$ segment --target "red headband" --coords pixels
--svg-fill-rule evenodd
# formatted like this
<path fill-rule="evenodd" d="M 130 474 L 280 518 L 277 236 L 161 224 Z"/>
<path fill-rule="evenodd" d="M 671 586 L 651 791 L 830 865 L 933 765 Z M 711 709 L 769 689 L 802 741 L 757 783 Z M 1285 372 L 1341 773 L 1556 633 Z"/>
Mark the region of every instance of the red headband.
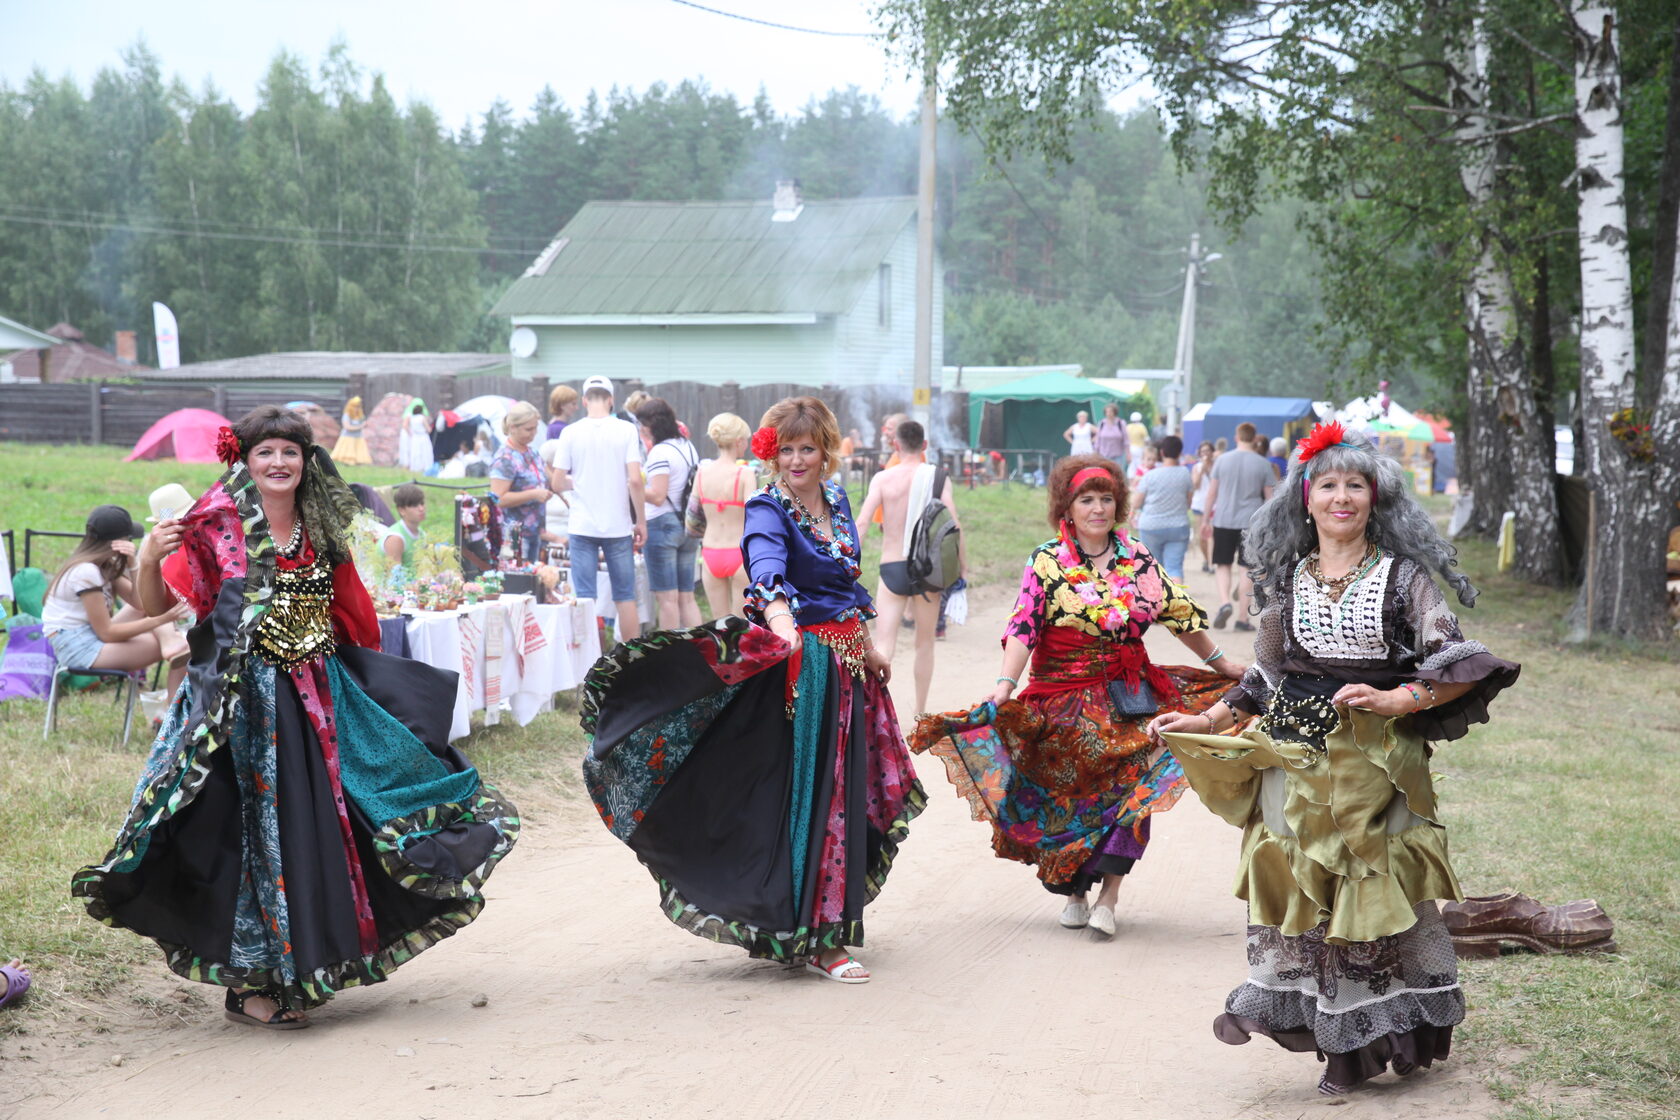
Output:
<path fill-rule="evenodd" d="M 1114 475 L 1107 469 L 1100 467 L 1089 467 L 1077 471 L 1070 480 L 1068 487 L 1068 493 L 1075 494 L 1083 483 L 1094 478 L 1101 478 L 1115 485 Z"/>

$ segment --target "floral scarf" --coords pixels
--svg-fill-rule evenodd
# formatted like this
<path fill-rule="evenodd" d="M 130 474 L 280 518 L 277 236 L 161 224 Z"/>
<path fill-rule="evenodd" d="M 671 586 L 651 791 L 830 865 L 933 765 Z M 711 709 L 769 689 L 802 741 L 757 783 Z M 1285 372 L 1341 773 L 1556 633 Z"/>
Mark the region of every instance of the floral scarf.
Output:
<path fill-rule="evenodd" d="M 828 536 L 821 532 L 814 520 L 804 512 L 773 477 L 760 491 L 780 503 L 791 520 L 815 545 L 818 551 L 833 558 L 852 580 L 856 580 L 861 573 L 860 556 L 856 530 L 842 504 L 843 495 L 839 485 L 828 480 L 822 483 L 823 494 L 830 510 L 830 525 L 834 535 Z"/>

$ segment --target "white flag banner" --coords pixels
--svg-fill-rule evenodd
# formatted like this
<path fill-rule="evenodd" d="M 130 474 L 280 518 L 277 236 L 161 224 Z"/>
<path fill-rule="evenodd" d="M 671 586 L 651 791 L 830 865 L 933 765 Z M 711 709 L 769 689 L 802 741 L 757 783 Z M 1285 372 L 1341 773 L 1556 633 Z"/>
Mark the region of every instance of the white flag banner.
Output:
<path fill-rule="evenodd" d="M 172 369 L 180 366 L 179 343 L 179 336 L 176 318 L 171 310 L 163 303 L 154 301 L 152 305 L 154 317 L 154 327 L 159 369 Z"/>

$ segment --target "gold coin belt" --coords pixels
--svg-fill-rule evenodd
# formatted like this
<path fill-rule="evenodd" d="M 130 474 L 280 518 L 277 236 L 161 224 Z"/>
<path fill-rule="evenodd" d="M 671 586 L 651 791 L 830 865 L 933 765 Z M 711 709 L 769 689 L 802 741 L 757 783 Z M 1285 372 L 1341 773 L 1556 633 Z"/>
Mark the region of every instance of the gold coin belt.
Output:
<path fill-rule="evenodd" d="M 336 647 L 330 611 L 333 580 L 329 566 L 319 556 L 310 565 L 295 569 L 277 569 L 269 608 L 260 621 L 255 638 L 255 646 L 260 655 L 278 668 L 288 671 L 302 664 L 330 654 Z"/>

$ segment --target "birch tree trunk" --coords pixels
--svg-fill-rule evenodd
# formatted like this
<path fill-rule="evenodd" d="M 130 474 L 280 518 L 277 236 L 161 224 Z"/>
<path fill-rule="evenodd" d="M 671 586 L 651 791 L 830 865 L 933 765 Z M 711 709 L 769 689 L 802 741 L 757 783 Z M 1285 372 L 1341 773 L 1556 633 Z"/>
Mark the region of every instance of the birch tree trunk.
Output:
<path fill-rule="evenodd" d="M 1610 423 L 1618 411 L 1635 406 L 1633 297 L 1623 173 L 1624 152 L 1619 57 L 1612 7 L 1588 0 L 1571 0 L 1577 122 L 1575 148 L 1582 305 L 1580 340 L 1580 394 L 1586 476 L 1594 504 L 1585 578 L 1571 619 L 1576 636 L 1599 632 L 1629 637 L 1662 637 L 1667 632 L 1663 554 L 1668 501 L 1656 492 L 1655 463 L 1639 461 L 1611 432 Z"/>
<path fill-rule="evenodd" d="M 1562 582 L 1562 562 L 1551 436 L 1545 428 L 1528 365 L 1511 274 L 1501 255 L 1494 215 L 1501 143 L 1490 134 L 1489 46 L 1479 4 L 1471 23 L 1469 41 L 1450 56 L 1451 106 L 1462 111 L 1455 130 L 1461 145 L 1460 176 L 1467 195 L 1477 243 L 1477 254 L 1464 294 L 1469 350 L 1468 388 L 1471 421 L 1478 426 L 1472 437 L 1475 521 L 1484 526 L 1497 525 L 1506 510 L 1516 513 L 1516 572 L 1527 581 L 1555 585 Z"/>
<path fill-rule="evenodd" d="M 1651 421 L 1655 459 L 1653 466 L 1654 499 L 1661 512 L 1656 530 L 1660 543 L 1658 547 L 1665 562 L 1668 523 L 1673 519 L 1673 503 L 1680 504 L 1680 227 L 1677 226 L 1675 243 L 1670 257 L 1669 296 L 1663 369 L 1657 382 Z M 1658 587 L 1666 602 L 1666 582 Z"/>

